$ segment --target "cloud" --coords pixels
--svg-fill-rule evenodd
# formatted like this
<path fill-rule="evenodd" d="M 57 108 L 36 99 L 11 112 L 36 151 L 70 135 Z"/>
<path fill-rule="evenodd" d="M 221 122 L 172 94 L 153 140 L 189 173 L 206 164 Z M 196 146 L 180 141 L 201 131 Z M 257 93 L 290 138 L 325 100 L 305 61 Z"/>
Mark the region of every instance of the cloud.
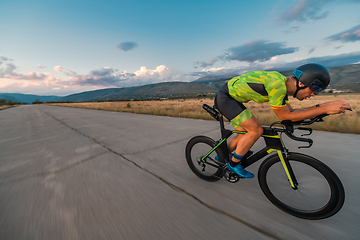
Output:
<path fill-rule="evenodd" d="M 3 62 L 10 61 L 13 59 L 9 59 L 1 55 L 0 56 L 0 65 L 4 64 L 3 63 Z M 1 68 L 0 70 L 0 75 L 1 73 Z"/>
<path fill-rule="evenodd" d="M 269 60 L 274 57 L 280 55 L 296 52 L 299 48 L 289 47 L 285 47 L 285 43 L 275 42 L 271 42 L 264 40 L 257 40 L 238 46 L 229 48 L 223 55 L 217 57 L 211 58 L 206 62 L 202 61 L 198 61 L 194 62 L 196 68 L 198 66 L 202 67 L 213 66 L 214 63 L 220 60 L 227 61 L 235 61 L 252 63 L 257 62 L 263 62 Z"/>
<path fill-rule="evenodd" d="M 60 72 L 65 74 L 67 79 L 63 80 L 55 77 L 50 73 L 44 73 L 33 71 L 26 74 L 20 74 L 16 72 L 17 67 L 13 63 L 0 64 L 0 78 L 2 78 L 0 88 L 1 92 L 17 92 L 30 93 L 27 91 L 33 91 L 33 93 L 49 94 L 49 92 L 56 92 L 56 94 L 72 93 L 110 87 L 130 87 L 162 82 L 194 80 L 194 77 L 186 75 L 181 72 L 164 65 L 157 66 L 155 69 L 149 69 L 143 66 L 138 70 L 132 73 L 131 73 L 108 67 L 91 70 L 88 74 L 81 75 L 71 70 L 62 67 L 58 65 L 53 68 L 54 71 Z M 1 60 L 5 60 L 4 56 Z"/>
<path fill-rule="evenodd" d="M 14 75 L 15 74 L 14 71 L 16 68 L 16 66 L 15 65 L 11 63 L 7 63 L 6 66 L 6 68 L 5 69 L 1 69 L 0 72 L 2 74 L 10 75 Z"/>
<path fill-rule="evenodd" d="M 30 72 L 26 74 L 18 74 L 12 71 L 16 68 L 14 65 L 15 68 L 11 68 L 10 71 L 6 72 L 2 76 L 0 73 L 0 77 L 2 78 L 16 80 L 23 80 L 38 81 L 47 80 L 52 81 L 57 79 L 53 77 L 51 73 Z M 59 80 L 58 78 L 57 81 Z"/>
<path fill-rule="evenodd" d="M 45 68 L 47 67 L 40 64 L 38 64 L 37 67 L 41 69 Z"/>
<path fill-rule="evenodd" d="M 330 41 L 335 41 L 348 42 L 352 42 L 359 41 L 360 39 L 360 24 L 352 28 L 334 35 L 330 36 L 327 38 L 326 39 Z"/>
<path fill-rule="evenodd" d="M 314 47 L 315 48 L 311 48 L 308 53 L 309 54 L 310 54 L 315 51 L 316 48 Z"/>
<path fill-rule="evenodd" d="M 269 42 L 265 40 L 256 40 L 258 41 L 253 41 L 240 46 L 234 47 L 228 49 L 227 53 L 224 54 L 223 59 L 227 61 L 233 61 L 231 60 L 242 61 L 252 63 L 256 61 L 263 62 L 271 59 L 272 57 L 280 55 L 292 53 L 299 49 L 291 47 L 286 48 L 284 43 L 276 42 Z"/>
<path fill-rule="evenodd" d="M 203 69 L 200 71 L 192 72 L 188 74 L 191 76 L 200 77 L 207 76 L 226 75 L 232 74 L 237 75 L 239 75 L 245 72 L 250 71 L 250 68 L 248 67 L 229 68 L 228 68 L 227 68 L 222 67 L 218 68 Z"/>
<path fill-rule="evenodd" d="M 108 67 L 100 69 L 90 71 L 89 75 L 77 75 L 69 76 L 69 81 L 66 81 L 66 84 L 70 85 L 83 86 L 90 86 L 113 87 L 126 87 L 137 86 L 154 83 L 174 81 L 186 80 L 191 78 L 181 72 L 171 68 L 164 65 L 160 65 L 154 69 L 148 69 L 144 66 L 135 72 L 131 73 L 125 71 L 121 72 L 119 70 L 110 68 Z"/>
<path fill-rule="evenodd" d="M 5 61 L 9 60 L 9 59 L 1 55 L 0 56 L 0 60 Z"/>
<path fill-rule="evenodd" d="M 141 67 L 139 71 L 134 72 L 135 77 L 143 79 L 149 79 L 150 81 L 155 80 L 159 82 L 167 81 L 170 80 L 170 81 L 177 80 L 183 76 L 182 72 L 176 70 L 171 68 L 164 65 L 161 65 L 156 67 L 156 69 L 152 70 L 153 69 L 148 69 L 145 67 Z"/>
<path fill-rule="evenodd" d="M 0 92 L 15 92 L 39 94 L 48 94 L 65 95 L 71 93 L 94 90 L 103 88 L 114 87 L 128 87 L 137 86 L 155 83 L 177 81 L 185 81 L 196 80 L 193 76 L 188 75 L 164 65 L 160 65 L 153 69 L 149 69 L 144 66 L 132 73 L 108 67 L 101 68 L 92 70 L 87 74 L 82 75 L 58 65 L 53 68 L 53 70 L 65 74 L 66 79 L 55 78 L 51 73 L 33 71 L 26 74 L 21 74 L 16 72 L 17 68 L 14 64 L 5 62 L 4 64 L 0 64 Z M 4 56 L 1 60 L 5 60 Z"/>
<path fill-rule="evenodd" d="M 46 74 L 38 72 L 29 72 L 28 74 L 19 76 L 18 77 L 17 79 L 32 80 L 42 80 L 46 79 L 49 75 L 50 74 Z"/>
<path fill-rule="evenodd" d="M 8 63 L 5 65 L 0 65 L 0 76 L 1 80 L 0 89 L 1 92 L 16 92 L 20 93 L 43 94 L 54 94 L 54 92 L 58 95 L 64 95 L 70 91 L 66 88 L 68 87 L 66 83 L 68 81 L 63 81 L 59 78 L 55 78 L 51 73 L 44 72 L 44 73 L 33 71 L 26 74 L 17 73 L 16 71 L 17 67 L 12 63 Z M 69 71 L 64 69 L 57 65 L 56 69 L 63 71 Z M 92 87 L 88 87 L 88 89 L 81 89 L 82 91 L 87 90 Z M 77 89 L 76 85 L 73 89 Z"/>
<path fill-rule="evenodd" d="M 280 24 L 298 21 L 299 22 L 305 22 L 313 20 L 314 21 L 326 18 L 329 15 L 330 11 L 326 11 L 325 8 L 332 3 L 334 5 L 328 8 L 334 8 L 336 4 L 355 4 L 360 3 L 360 0 L 297 0 L 295 5 L 286 11 L 282 13 L 275 17 Z"/>
<path fill-rule="evenodd" d="M 3 68 L 2 66 L 0 69 L 0 78 L 4 78 L 9 75 L 15 75 L 17 74 L 13 71 L 17 68 L 16 67 L 14 64 L 10 63 L 6 63 Z M 2 58 L 2 60 L 6 61 L 9 59 L 5 58 Z M 0 65 L 2 65 L 2 62 L 0 62 Z"/>
<path fill-rule="evenodd" d="M 302 22 L 306 22 L 310 20 L 316 20 L 323 19 L 327 17 L 329 13 L 329 11 L 325 11 L 323 10 L 324 6 L 330 2 L 334 1 L 332 0 L 299 0 L 295 6 L 285 12 L 282 13 L 275 18 L 277 18 L 279 23 L 286 23 L 295 21 Z"/>
<path fill-rule="evenodd" d="M 48 83 L 53 82 L 55 83 L 60 81 L 60 79 L 54 78 L 51 73 L 42 73 L 33 71 L 26 74 L 21 74 L 16 72 L 17 67 L 13 64 L 11 63 L 7 63 L 1 67 L 0 68 L 0 78 L 2 78 L 4 83 L 1 85 L 9 85 L 9 81 L 15 83 L 28 85 L 35 84 L 35 82 L 46 82 L 46 84 L 50 84 Z M 4 57 L 0 56 L 2 60 L 11 60 Z M 40 83 L 36 83 L 36 85 L 38 84 Z M 26 82 L 28 83 L 23 83 Z"/>
<path fill-rule="evenodd" d="M 204 68 L 209 67 L 207 66 L 211 66 L 220 59 L 222 59 L 218 57 L 215 57 L 207 59 L 207 62 L 203 61 L 195 61 L 194 63 L 196 69 L 198 66 Z"/>
<path fill-rule="evenodd" d="M 297 32 L 298 31 L 300 27 L 297 25 L 296 26 L 292 26 L 288 29 L 283 31 L 284 34 L 288 34 L 293 32 Z"/>
<path fill-rule="evenodd" d="M 110 74 L 117 70 L 115 70 L 108 67 L 104 67 L 104 68 L 97 70 L 92 70 L 90 73 L 90 75 L 97 76 L 105 76 Z"/>
<path fill-rule="evenodd" d="M 123 42 L 121 43 L 120 43 L 117 47 L 122 50 L 124 51 L 128 51 L 133 50 L 133 49 L 138 47 L 138 44 L 134 42 Z"/>
<path fill-rule="evenodd" d="M 58 65 L 59 66 L 55 66 L 53 69 L 58 72 L 62 72 L 66 74 L 68 76 L 72 76 L 76 75 L 76 72 L 69 70 L 65 69 Z"/>

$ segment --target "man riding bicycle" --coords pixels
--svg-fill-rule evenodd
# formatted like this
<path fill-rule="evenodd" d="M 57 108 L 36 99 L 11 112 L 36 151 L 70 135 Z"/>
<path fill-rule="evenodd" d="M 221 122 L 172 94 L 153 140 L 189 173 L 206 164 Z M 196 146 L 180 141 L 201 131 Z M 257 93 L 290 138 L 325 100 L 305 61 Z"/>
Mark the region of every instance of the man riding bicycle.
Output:
<path fill-rule="evenodd" d="M 228 147 L 229 152 L 234 152 L 233 158 L 228 162 L 227 166 L 228 170 L 233 172 L 244 178 L 251 178 L 255 175 L 247 171 L 239 164 L 248 151 L 261 136 L 263 132 L 262 126 L 259 122 L 243 104 L 251 100 L 260 103 L 265 102 L 269 102 L 272 109 L 280 120 L 285 120 L 298 121 L 311 118 L 323 114 L 335 114 L 344 113 L 346 109 L 351 109 L 350 105 L 345 101 L 340 100 L 314 105 L 316 106 L 300 109 L 293 109 L 288 100 L 288 94 L 301 101 L 316 95 L 326 89 L 330 81 L 330 73 L 327 68 L 319 64 L 312 63 L 303 65 L 293 71 L 293 76 L 289 77 L 284 76 L 278 72 L 259 71 L 249 72 L 233 78 L 225 84 L 215 97 L 215 106 L 230 122 L 236 131 L 247 131 L 247 134 L 238 134 L 229 140 Z"/>

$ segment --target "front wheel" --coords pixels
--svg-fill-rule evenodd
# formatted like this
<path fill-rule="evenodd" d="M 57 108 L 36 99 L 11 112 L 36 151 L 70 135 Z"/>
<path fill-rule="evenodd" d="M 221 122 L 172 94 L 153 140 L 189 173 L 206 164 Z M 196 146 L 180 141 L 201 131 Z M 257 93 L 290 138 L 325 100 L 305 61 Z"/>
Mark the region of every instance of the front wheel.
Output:
<path fill-rule="evenodd" d="M 280 209 L 294 216 L 301 218 L 314 220 L 327 218 L 337 213 L 342 208 L 345 198 L 345 194 L 343 186 L 340 180 L 337 176 L 328 166 L 314 158 L 309 156 L 297 153 L 289 153 L 288 158 L 289 163 L 293 171 L 298 184 L 296 189 L 292 188 L 278 155 L 271 156 L 262 163 L 259 169 L 258 178 L 261 189 L 268 199 L 276 206 Z"/>
<path fill-rule="evenodd" d="M 213 152 L 212 150 L 216 145 L 214 140 L 208 137 L 204 136 L 196 136 L 189 141 L 186 147 L 186 156 L 187 162 L 191 170 L 199 177 L 207 181 L 216 181 L 222 178 L 224 172 L 222 167 L 225 161 L 224 159 L 224 155 L 220 149 L 221 148 L 216 148 Z M 215 159 L 216 155 L 218 155 L 218 160 Z"/>

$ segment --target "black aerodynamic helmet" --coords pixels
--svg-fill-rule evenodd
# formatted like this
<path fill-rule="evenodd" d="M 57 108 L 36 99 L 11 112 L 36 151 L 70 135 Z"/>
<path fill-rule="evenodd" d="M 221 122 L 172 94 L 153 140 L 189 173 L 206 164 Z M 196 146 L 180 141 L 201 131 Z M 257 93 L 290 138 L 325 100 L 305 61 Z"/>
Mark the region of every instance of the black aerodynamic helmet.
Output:
<path fill-rule="evenodd" d="M 306 64 L 299 67 L 293 71 L 293 74 L 297 81 L 297 89 L 295 92 L 294 96 L 295 98 L 299 90 L 309 87 L 315 94 L 319 94 L 321 92 L 326 89 L 330 82 L 330 74 L 329 70 L 325 67 L 319 64 L 313 63 L 309 63 L 311 64 Z M 305 85 L 305 87 L 299 87 L 299 81 Z"/>

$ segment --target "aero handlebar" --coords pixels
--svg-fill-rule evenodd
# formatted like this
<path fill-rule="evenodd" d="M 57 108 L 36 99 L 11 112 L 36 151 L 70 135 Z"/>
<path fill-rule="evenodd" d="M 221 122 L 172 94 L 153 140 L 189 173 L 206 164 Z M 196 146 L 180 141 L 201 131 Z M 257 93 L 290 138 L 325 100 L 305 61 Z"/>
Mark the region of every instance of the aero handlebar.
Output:
<path fill-rule="evenodd" d="M 304 138 L 298 137 L 293 134 L 294 130 L 302 130 L 309 131 L 309 133 L 301 135 L 302 136 L 307 136 L 311 134 L 312 133 L 312 129 L 311 128 L 299 127 L 294 127 L 294 125 L 298 125 L 302 126 L 305 125 L 309 125 L 315 122 L 323 122 L 324 117 L 330 115 L 328 114 L 323 114 L 318 116 L 317 116 L 310 119 L 306 119 L 304 120 L 293 122 L 290 120 L 285 120 L 281 122 L 281 124 L 286 127 L 285 128 L 283 132 L 290 138 L 296 141 L 299 141 L 306 142 L 310 145 L 306 146 L 301 146 L 298 148 L 309 148 L 313 145 L 313 140 L 308 138 Z"/>

